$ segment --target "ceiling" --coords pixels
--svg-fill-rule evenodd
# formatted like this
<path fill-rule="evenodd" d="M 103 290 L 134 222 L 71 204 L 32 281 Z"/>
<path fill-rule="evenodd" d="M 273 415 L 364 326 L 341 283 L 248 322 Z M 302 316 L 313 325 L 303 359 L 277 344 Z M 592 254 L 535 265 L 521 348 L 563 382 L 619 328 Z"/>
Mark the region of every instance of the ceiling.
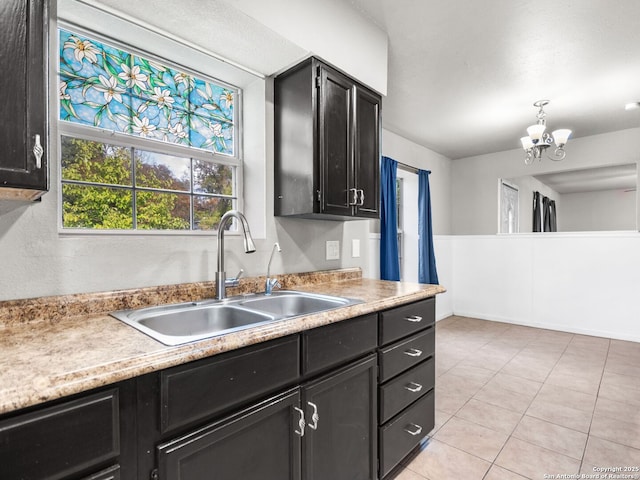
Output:
<path fill-rule="evenodd" d="M 548 128 L 572 128 L 574 138 L 640 126 L 640 110 L 625 112 L 624 104 L 640 100 L 640 0 L 453 0 L 345 0 L 389 34 L 388 96 L 383 100 L 383 127 L 453 159 L 518 148 L 528 126 L 535 123 L 537 110 L 532 105 L 535 100 L 548 98 L 551 102 L 546 109 Z"/>

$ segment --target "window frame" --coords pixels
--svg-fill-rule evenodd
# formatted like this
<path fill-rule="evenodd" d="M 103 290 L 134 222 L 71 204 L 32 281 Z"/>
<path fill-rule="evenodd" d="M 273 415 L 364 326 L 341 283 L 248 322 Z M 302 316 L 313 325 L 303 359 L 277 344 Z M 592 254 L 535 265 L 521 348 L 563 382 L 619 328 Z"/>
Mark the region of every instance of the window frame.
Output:
<path fill-rule="evenodd" d="M 243 140 L 244 136 L 243 121 L 243 89 L 183 65 L 174 60 L 160 57 L 156 54 L 129 45 L 94 31 L 83 28 L 69 22 L 58 21 L 55 31 L 55 54 L 57 59 L 55 70 L 55 113 L 56 124 L 55 139 L 57 146 L 57 186 L 59 190 L 57 199 L 58 229 L 59 234 L 82 235 L 166 235 L 170 236 L 217 235 L 218 230 L 194 230 L 112 229 L 99 229 L 69 228 L 63 226 L 63 213 L 62 136 L 71 137 L 163 154 L 195 159 L 212 163 L 235 167 L 235 209 L 242 211 L 244 206 L 243 175 L 244 163 Z M 91 39 L 158 63 L 235 91 L 234 108 L 234 155 L 219 154 L 214 151 L 128 134 L 112 130 L 66 121 L 60 119 L 60 102 L 57 94 L 59 89 L 60 75 L 59 57 L 60 53 L 60 39 L 59 28 L 81 35 L 85 35 Z M 189 192 L 182 192 L 192 196 L 197 196 L 192 184 Z M 135 192 L 135 185 L 130 187 L 117 187 Z M 238 234 L 233 228 L 225 233 Z M 104 186 L 103 184 L 88 182 L 89 185 Z M 230 198 L 222 194 L 219 198 Z"/>

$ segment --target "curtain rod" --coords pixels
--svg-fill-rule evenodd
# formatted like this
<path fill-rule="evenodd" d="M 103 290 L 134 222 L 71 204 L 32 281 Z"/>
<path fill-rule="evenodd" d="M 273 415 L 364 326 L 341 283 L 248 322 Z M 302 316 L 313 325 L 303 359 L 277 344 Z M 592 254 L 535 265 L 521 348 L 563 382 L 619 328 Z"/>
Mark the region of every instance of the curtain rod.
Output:
<path fill-rule="evenodd" d="M 417 174 L 418 174 L 419 170 L 417 167 L 414 167 L 403 163 L 398 161 L 397 164 L 398 164 L 398 168 L 402 169 L 402 170 Z"/>

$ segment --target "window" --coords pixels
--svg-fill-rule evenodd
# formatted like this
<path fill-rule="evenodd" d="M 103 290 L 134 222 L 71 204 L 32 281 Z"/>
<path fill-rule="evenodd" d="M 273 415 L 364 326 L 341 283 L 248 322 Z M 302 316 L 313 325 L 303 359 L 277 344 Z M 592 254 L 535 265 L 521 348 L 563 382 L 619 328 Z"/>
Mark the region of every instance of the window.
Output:
<path fill-rule="evenodd" d="M 203 78 L 154 60 L 109 45 L 86 36 L 60 29 L 59 98 L 60 103 L 62 228 L 101 230 L 216 230 L 221 217 L 226 211 L 237 207 L 241 159 L 239 153 L 237 106 L 239 89 Z"/>

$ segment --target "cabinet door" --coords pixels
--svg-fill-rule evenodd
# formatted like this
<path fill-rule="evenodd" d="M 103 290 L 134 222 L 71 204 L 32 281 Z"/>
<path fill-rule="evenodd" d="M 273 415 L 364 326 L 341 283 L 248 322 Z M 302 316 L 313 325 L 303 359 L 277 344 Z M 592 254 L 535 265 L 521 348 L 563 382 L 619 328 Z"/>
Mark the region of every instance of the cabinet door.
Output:
<path fill-rule="evenodd" d="M 43 150 L 41 159 L 38 163 L 32 149 L 37 141 L 44 150 L 47 146 L 46 115 L 46 76 L 47 62 L 46 47 L 48 11 L 49 0 L 1 0 L 0 5 L 0 70 L 4 73 L 0 77 L 0 105 L 2 105 L 2 114 L 0 118 L 0 187 L 17 187 L 13 189 L 0 188 L 0 198 L 14 198 L 29 199 L 39 197 L 38 190 L 47 190 L 47 151 Z"/>
<path fill-rule="evenodd" d="M 300 436 L 294 432 L 299 428 L 298 423 L 299 416 L 293 407 L 298 407 L 300 399 L 299 390 L 296 389 L 270 399 L 231 417 L 215 423 L 158 447 L 158 460 L 159 478 L 163 480 L 209 480 L 213 478 L 217 480 L 264 480 L 268 479 L 289 480 L 298 480 L 300 476 Z"/>
<path fill-rule="evenodd" d="M 358 86 L 355 93 L 356 104 L 356 112 L 354 137 L 355 141 L 355 187 L 358 191 L 358 200 L 356 208 L 356 216 L 375 218 L 379 218 L 379 165 L 380 159 L 379 148 L 380 142 L 379 138 L 380 97 Z"/>
<path fill-rule="evenodd" d="M 352 114 L 353 82 L 343 75 L 324 66 L 320 66 L 319 119 L 319 152 L 320 184 L 322 204 L 322 213 L 345 215 L 351 216 L 354 202 L 353 186 L 352 145 L 353 118 Z"/>
<path fill-rule="evenodd" d="M 375 357 L 370 356 L 352 365 L 311 383 L 303 388 L 303 408 L 306 413 L 307 426 L 303 444 L 303 457 L 304 461 L 303 478 L 307 480 L 368 480 L 377 478 L 377 435 L 376 414 L 377 404 L 376 389 L 377 369 Z M 315 411 L 318 415 L 317 421 L 312 417 Z"/>

